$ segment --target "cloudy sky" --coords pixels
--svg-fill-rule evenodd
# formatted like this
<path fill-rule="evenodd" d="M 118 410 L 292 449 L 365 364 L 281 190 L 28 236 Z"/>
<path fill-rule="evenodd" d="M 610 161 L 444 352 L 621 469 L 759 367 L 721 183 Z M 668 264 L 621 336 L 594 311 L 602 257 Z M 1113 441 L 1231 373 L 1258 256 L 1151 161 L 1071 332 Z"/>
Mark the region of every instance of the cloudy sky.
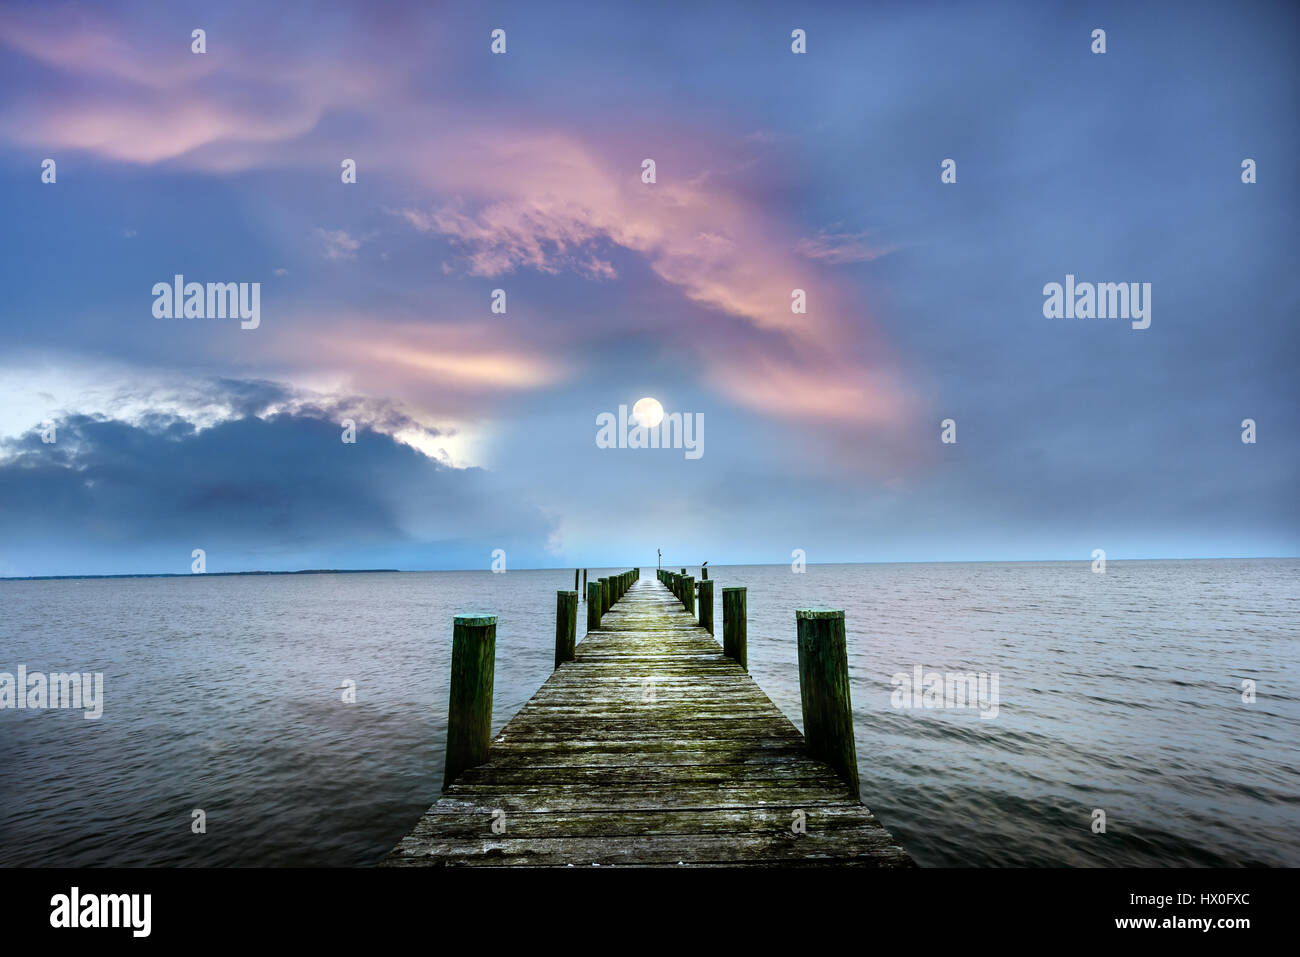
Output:
<path fill-rule="evenodd" d="M 719 4 L 232 4 L 7 4 L 0 8 L 0 270 L 0 575 L 188 572 L 192 548 L 205 548 L 209 571 L 314 567 L 481 568 L 503 547 L 511 567 L 653 563 L 657 546 L 673 561 L 786 562 L 801 547 L 810 562 L 1059 559 L 1300 555 L 1297 395 L 1297 12 L 1292 4 Z M 595 417 L 646 396 L 704 418 L 704 452 L 598 448 Z M 261 323 L 154 317 L 152 287 L 179 274 L 193 282 L 261 282 Z M 1151 283 L 1151 323 L 1043 317 L 1043 287 L 1070 274 L 1082 281 Z M 792 29 L 806 30 L 807 54 L 791 53 Z M 806 290 L 807 313 L 791 312 L 791 290 Z M 356 444 L 341 442 L 343 418 L 358 423 Z M 1244 158 L 1255 159 L 1258 183 L 1241 183 Z M 342 160 L 356 160 L 357 182 L 341 183 Z M 506 30 L 506 53 L 490 52 L 493 29 Z M 193 29 L 206 30 L 206 54 L 191 52 Z M 506 314 L 491 312 L 493 289 L 506 290 Z M 1090 52 L 1096 27 L 1106 29 L 1106 53 Z M 1241 442 L 1244 418 L 1256 420 L 1257 442 Z M 42 183 L 42 160 L 56 160 L 56 182 Z M 940 442 L 946 418 L 956 421 L 956 444 Z M 952 158 L 957 182 L 941 183 L 941 162 Z M 656 182 L 642 182 L 643 159 L 655 160 Z"/>

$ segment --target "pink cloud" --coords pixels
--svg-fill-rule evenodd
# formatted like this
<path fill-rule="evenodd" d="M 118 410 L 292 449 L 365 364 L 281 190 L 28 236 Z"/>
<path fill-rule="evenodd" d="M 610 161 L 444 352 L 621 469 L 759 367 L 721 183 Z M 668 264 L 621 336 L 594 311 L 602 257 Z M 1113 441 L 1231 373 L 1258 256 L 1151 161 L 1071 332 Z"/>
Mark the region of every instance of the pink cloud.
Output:
<path fill-rule="evenodd" d="M 363 243 L 362 239 L 354 237 L 344 230 L 327 230 L 319 227 L 316 231 L 316 236 L 323 244 L 324 250 L 323 254 L 326 259 L 335 261 L 355 259 L 357 251 Z"/>
<path fill-rule="evenodd" d="M 204 171 L 224 171 L 291 165 L 310 167 L 351 154 L 349 141 L 331 141 L 319 128 L 326 113 L 350 110 L 366 117 L 374 173 L 408 184 L 413 200 L 397 214 L 415 230 L 447 238 L 462 257 L 450 269 L 493 278 L 524 269 L 609 281 L 618 279 L 620 256 L 639 256 L 657 278 L 695 306 L 689 322 L 663 321 L 660 332 L 700 365 L 704 383 L 741 405 L 790 421 L 893 429 L 905 424 L 913 404 L 897 364 L 856 289 L 825 267 L 874 258 L 888 249 L 866 243 L 866 234 L 821 232 L 813 237 L 744 190 L 745 174 L 762 142 L 679 128 L 648 129 L 635 116 L 594 141 L 569 132 L 561 122 L 503 117 L 486 124 L 480 113 L 453 102 L 428 102 L 384 56 L 367 57 L 364 68 L 285 43 L 273 57 L 252 49 L 193 56 L 184 45 L 144 50 L 102 24 L 55 22 L 11 13 L 0 15 L 0 44 L 71 75 L 71 88 L 45 93 L 37 83 L 0 109 L 0 137 L 45 148 L 74 148 L 133 163 L 177 162 Z M 297 363 L 356 361 L 375 389 L 409 388 L 462 405 L 477 395 L 551 386 L 566 376 L 569 362 L 547 357 L 572 346 L 539 333 L 528 349 L 501 346 L 499 334 L 460 331 L 445 323 L 384 323 L 380 334 L 341 332 L 308 349 L 284 347 Z M 355 255 L 354 237 L 342 230 L 322 234 L 332 258 Z M 658 183 L 642 184 L 640 162 L 647 151 L 658 161 Z M 791 312 L 793 289 L 806 290 L 808 313 Z"/>
<path fill-rule="evenodd" d="M 402 218 L 418 230 L 447 237 L 463 252 L 470 275 L 498 276 L 519 269 L 585 272 L 584 264 L 620 249 L 644 256 L 654 274 L 713 315 L 710 329 L 684 329 L 690 348 L 701 351 L 708 382 L 737 402 L 771 415 L 794 420 L 851 422 L 878 427 L 898 426 L 912 405 L 883 341 L 849 286 L 823 272 L 790 237 L 789 227 L 717 175 L 664 176 L 653 186 L 641 183 L 639 163 L 622 161 L 580 141 L 551 131 L 519 131 L 505 137 L 498 131 L 464 132 L 457 152 L 444 152 L 438 163 L 417 171 L 432 193 L 454 198 L 427 210 L 403 209 Z M 845 261 L 864 255 L 860 237 L 845 245 L 842 236 L 827 236 L 814 250 L 823 261 Z M 809 305 L 806 315 L 791 312 L 792 290 L 805 289 Z"/>
<path fill-rule="evenodd" d="M 364 394 L 398 397 L 432 421 L 448 415 L 465 420 L 486 419 L 521 394 L 563 383 L 575 373 L 568 358 L 547 355 L 537 347 L 537 337 L 502 336 L 501 319 L 457 321 L 431 316 L 387 318 L 366 314 L 339 313 L 312 317 L 313 336 L 305 339 L 297 322 L 264 323 L 259 331 L 258 355 L 265 371 L 298 383 L 310 383 L 315 375 L 337 386 Z M 228 346 L 235 357 L 241 353 L 237 341 Z"/>
<path fill-rule="evenodd" d="M 823 231 L 814 236 L 802 238 L 795 245 L 795 251 L 807 258 L 833 264 L 840 264 L 872 261 L 896 250 L 897 246 L 878 246 L 867 242 L 869 232 L 851 233 L 831 233 Z"/>
<path fill-rule="evenodd" d="M 294 57 L 292 43 L 265 31 L 253 34 L 213 31 L 207 54 L 192 54 L 188 27 L 159 40 L 156 24 L 148 23 L 147 39 L 126 38 L 121 27 L 77 5 L 50 4 L 39 9 L 0 9 L 0 46 L 62 73 L 58 85 L 32 84 L 0 111 L 0 136 L 29 146 L 90 151 L 115 160 L 148 164 L 188 157 L 197 168 L 226 170 L 262 164 L 268 153 L 247 148 L 296 140 L 315 129 L 326 109 L 361 105 L 377 97 L 384 81 L 373 64 L 366 67 Z M 191 157 L 208 146 L 215 148 L 212 157 Z"/>

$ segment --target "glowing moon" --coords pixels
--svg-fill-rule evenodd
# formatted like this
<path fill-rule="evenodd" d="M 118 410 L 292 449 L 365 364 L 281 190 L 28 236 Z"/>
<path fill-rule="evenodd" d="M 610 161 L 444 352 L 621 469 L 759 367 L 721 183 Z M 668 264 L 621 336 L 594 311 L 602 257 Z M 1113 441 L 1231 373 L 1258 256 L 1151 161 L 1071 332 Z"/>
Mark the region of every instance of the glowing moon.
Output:
<path fill-rule="evenodd" d="M 664 410 L 659 401 L 651 397 L 643 397 L 636 402 L 632 411 L 632 417 L 639 427 L 654 428 L 660 424 L 664 416 Z"/>

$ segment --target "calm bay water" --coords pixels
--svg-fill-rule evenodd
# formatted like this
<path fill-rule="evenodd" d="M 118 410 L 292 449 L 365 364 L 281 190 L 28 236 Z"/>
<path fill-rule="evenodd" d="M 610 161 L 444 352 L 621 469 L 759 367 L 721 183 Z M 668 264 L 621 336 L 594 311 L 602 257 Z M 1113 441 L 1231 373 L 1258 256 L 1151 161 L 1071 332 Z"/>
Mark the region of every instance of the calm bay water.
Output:
<path fill-rule="evenodd" d="M 1112 562 L 1097 576 L 1086 562 L 810 566 L 797 576 L 785 565 L 711 568 L 718 585 L 748 585 L 750 670 L 775 703 L 800 725 L 794 609 L 815 606 L 845 608 L 863 798 L 921 865 L 1300 865 L 1300 560 Z M 452 615 L 480 610 L 498 613 L 495 727 L 503 725 L 548 676 L 553 659 L 554 590 L 573 587 L 572 571 L 527 571 L 0 582 L 0 671 L 104 672 L 104 715 L 90 722 L 77 711 L 0 710 L 0 865 L 368 865 L 377 862 L 439 794 Z M 975 710 L 894 709 L 890 676 L 918 665 L 929 671 L 998 673 L 999 715 L 984 721 Z M 191 811 L 206 811 L 207 834 L 191 834 Z M 1107 813 L 1107 834 L 1091 833 L 1094 808 Z M 1242 703 L 1242 679 L 1257 682 L 1257 701 Z M 356 681 L 356 704 L 342 703 L 344 680 Z"/>

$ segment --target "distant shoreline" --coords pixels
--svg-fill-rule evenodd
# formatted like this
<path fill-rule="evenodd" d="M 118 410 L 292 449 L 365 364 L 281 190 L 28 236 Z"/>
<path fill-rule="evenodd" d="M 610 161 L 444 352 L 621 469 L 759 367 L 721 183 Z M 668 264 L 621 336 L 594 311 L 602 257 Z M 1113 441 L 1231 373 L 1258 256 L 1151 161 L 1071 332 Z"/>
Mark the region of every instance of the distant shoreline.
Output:
<path fill-rule="evenodd" d="M 343 574 L 384 573 L 400 573 L 399 569 L 306 569 L 287 571 L 266 571 L 262 570 L 246 571 L 190 573 L 140 573 L 85 575 L 60 575 L 0 577 L 0 581 L 29 581 L 52 580 L 170 578 L 228 577 L 235 576 Z"/>
<path fill-rule="evenodd" d="M 148 573 L 0 576 L 0 581 L 96 580 L 120 579 L 185 578 L 285 575 L 366 574 L 412 574 L 489 571 L 483 568 L 437 569 L 405 569 L 378 568 L 374 569 L 312 569 L 277 571 L 264 570 L 196 573 Z M 810 566 L 878 565 L 1016 564 L 1067 564 L 1081 561 L 1087 565 L 1089 559 L 990 559 L 982 560 L 827 562 L 808 562 Z M 1119 564 L 1140 562 L 1229 561 L 1262 561 L 1295 560 L 1300 556 L 1251 556 L 1119 558 L 1111 560 Z M 740 563 L 712 562 L 711 567 L 763 567 L 785 563 Z M 560 571 L 573 570 L 573 566 L 552 566 L 554 567 L 521 568 L 516 571 Z M 589 569 L 604 570 L 621 567 L 615 565 L 588 565 Z"/>

